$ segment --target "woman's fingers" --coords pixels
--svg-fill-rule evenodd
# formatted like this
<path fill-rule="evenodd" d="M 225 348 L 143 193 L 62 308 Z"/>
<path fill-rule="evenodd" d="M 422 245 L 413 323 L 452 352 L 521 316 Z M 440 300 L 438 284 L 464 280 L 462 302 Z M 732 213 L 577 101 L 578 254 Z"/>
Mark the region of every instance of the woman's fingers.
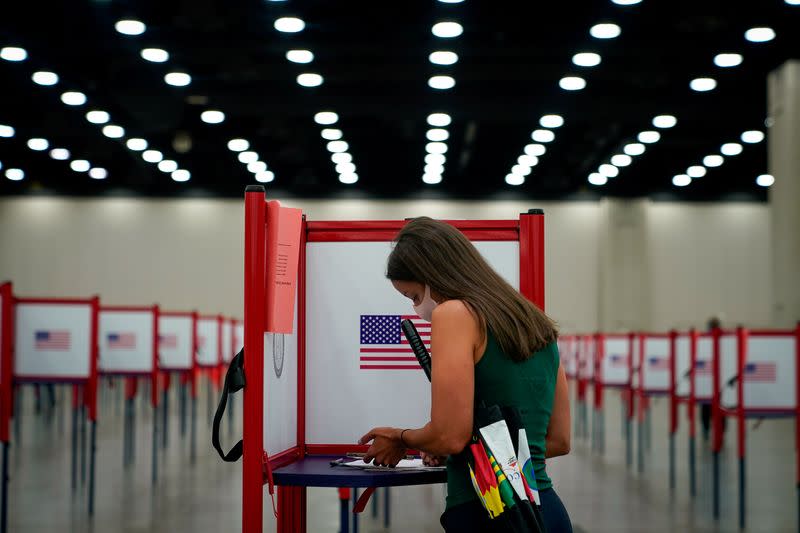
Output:
<path fill-rule="evenodd" d="M 374 439 L 375 435 L 375 430 L 373 427 L 373 429 L 359 439 L 359 444 L 363 445 L 370 441 Z"/>

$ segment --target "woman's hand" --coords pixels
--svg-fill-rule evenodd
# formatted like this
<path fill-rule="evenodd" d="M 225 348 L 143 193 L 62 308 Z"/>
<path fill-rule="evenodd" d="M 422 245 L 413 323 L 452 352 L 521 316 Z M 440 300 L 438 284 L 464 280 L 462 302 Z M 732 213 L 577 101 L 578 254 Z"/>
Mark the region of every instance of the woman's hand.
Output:
<path fill-rule="evenodd" d="M 365 444 L 372 440 L 372 444 L 368 450 L 364 458 L 364 462 L 369 463 L 374 461 L 374 464 L 378 466 L 386 466 L 395 467 L 406 454 L 406 446 L 402 444 L 400 437 L 402 429 L 387 427 L 378 427 L 371 430 L 359 440 L 359 444 Z"/>
<path fill-rule="evenodd" d="M 420 455 L 422 460 L 425 465 L 434 467 L 443 465 L 446 461 L 446 457 L 442 456 L 438 456 L 432 455 L 422 451 L 420 451 Z"/>

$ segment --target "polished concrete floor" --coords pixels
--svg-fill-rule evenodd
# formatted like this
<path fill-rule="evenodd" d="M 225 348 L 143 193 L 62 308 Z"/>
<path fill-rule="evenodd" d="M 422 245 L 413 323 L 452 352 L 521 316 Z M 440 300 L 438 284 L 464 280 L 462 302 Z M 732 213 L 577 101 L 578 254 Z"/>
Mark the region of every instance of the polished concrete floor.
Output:
<path fill-rule="evenodd" d="M 68 389 L 57 389 L 58 406 L 52 412 L 45 408 L 36 415 L 33 388 L 23 388 L 18 405 L 21 415 L 13 428 L 10 458 L 9 532 L 228 532 L 240 529 L 241 465 L 221 463 L 210 445 L 210 421 L 205 386 L 197 404 L 197 458 L 192 465 L 189 425 L 181 435 L 179 390 L 171 390 L 168 441 L 165 450 L 159 442 L 159 478 L 154 487 L 151 482 L 152 411 L 141 397 L 137 402 L 135 465 L 123 468 L 123 409 L 120 386 L 101 390 L 101 411 L 98 426 L 96 512 L 91 520 L 87 515 L 86 485 L 80 484 L 80 460 L 78 464 L 78 491 L 71 490 L 71 424 Z M 549 471 L 578 531 L 595 533 L 674 532 L 738 532 L 737 517 L 738 460 L 735 451 L 735 423 L 730 420 L 722 460 L 721 521 L 715 522 L 711 515 L 711 464 L 707 444 L 698 438 L 698 497 L 689 497 L 687 438 L 684 412 L 677 440 L 676 491 L 669 491 L 667 421 L 667 399 L 657 399 L 652 408 L 649 450 L 645 447 L 644 473 L 637 472 L 636 453 L 631 468 L 626 467 L 620 399 L 616 392 L 609 392 L 605 415 L 606 446 L 603 455 L 592 451 L 587 439 L 575 438 L 571 455 L 551 461 Z M 747 490 L 747 531 L 762 532 L 798 531 L 793 420 L 768 420 L 755 429 L 756 421 L 748 421 Z M 383 528 L 382 494 L 377 518 L 373 518 L 370 505 L 360 519 L 359 532 L 439 532 L 438 518 L 443 506 L 443 486 L 392 488 L 390 529 Z M 337 532 L 339 528 L 339 504 L 335 489 L 309 490 L 308 531 L 313 532 Z M 270 499 L 265 495 L 265 532 L 274 530 Z M 233 434 L 240 435 L 240 412 L 236 412 Z M 231 446 L 226 419 L 223 434 Z"/>

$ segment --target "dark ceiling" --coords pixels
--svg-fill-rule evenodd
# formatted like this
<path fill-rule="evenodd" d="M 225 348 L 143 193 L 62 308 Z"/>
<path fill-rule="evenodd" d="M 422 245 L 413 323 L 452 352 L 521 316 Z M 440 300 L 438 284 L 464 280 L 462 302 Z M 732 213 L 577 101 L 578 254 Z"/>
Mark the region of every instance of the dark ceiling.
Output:
<path fill-rule="evenodd" d="M 645 0 L 637 5 L 621 6 L 608 0 L 588 2 L 525 2 L 470 0 L 462 3 L 422 2 L 269 1 L 259 0 L 62 0 L 50 2 L 14 2 L 4 6 L 0 26 L 0 46 L 25 47 L 29 57 L 21 62 L 0 61 L 0 122 L 17 130 L 13 138 L 0 138 L 2 172 L 14 166 L 27 173 L 21 182 L 0 178 L 0 195 L 35 194 L 100 195 L 118 194 L 239 196 L 254 177 L 226 145 L 231 138 L 246 138 L 276 177 L 267 187 L 281 195 L 322 197 L 591 198 L 607 196 L 710 200 L 734 198 L 764 200 L 767 192 L 754 179 L 767 171 L 767 143 L 745 144 L 743 152 L 684 188 L 674 187 L 671 179 L 748 130 L 766 131 L 766 76 L 786 60 L 800 57 L 800 8 L 778 0 L 751 2 Z M 587 177 L 650 125 L 653 117 L 662 113 L 677 116 L 677 127 L 661 130 L 662 139 L 602 187 L 588 184 Z M 523 151 L 542 114 L 562 114 L 565 122 L 522 186 L 511 186 L 504 178 Z M 441 110 L 453 116 L 442 183 L 431 185 L 422 182 L 428 113 Z M 341 184 L 313 115 L 322 110 L 335 110 L 360 180 L 354 184 Z M 41 137 L 108 171 L 108 179 L 96 180 L 26 146 L 31 137 Z M 192 174 L 189 182 L 179 183 L 124 145 L 128 137 L 141 137 Z M 126 131 L 124 139 L 109 139 L 83 117 L 91 109 L 103 109 Z M 441 40 L 430 33 L 433 23 L 452 19 L 464 25 L 463 35 Z M 590 37 L 589 28 L 602 21 L 620 25 L 621 36 L 606 41 Z M 273 21 L 288 14 L 304 19 L 306 28 L 295 34 L 279 33 Z M 148 26 L 143 34 L 131 37 L 114 31 L 116 20 L 138 18 Z M 778 36 L 770 42 L 748 43 L 743 33 L 753 26 L 770 26 Z M 457 51 L 460 60 L 453 66 L 432 66 L 427 55 L 438 49 Z M 572 65 L 573 54 L 587 51 L 600 53 L 602 64 L 589 69 Z M 144 47 L 161 47 L 171 54 L 167 63 L 147 63 L 138 53 Z M 308 66 L 288 62 L 284 53 L 293 48 L 309 48 L 316 57 Z M 431 90 L 426 81 L 433 74 L 452 74 L 457 84 L 450 90 Z M 193 82 L 187 87 L 169 87 L 162 77 L 174 69 L 190 73 Z M 689 89 L 689 81 L 702 75 L 717 78 L 717 89 L 703 94 Z M 742 53 L 742 65 L 719 69 L 711 60 L 720 52 Z M 560 77 L 579 74 L 588 81 L 585 90 L 570 92 L 559 88 Z M 33 84 L 31 74 L 39 69 L 57 72 L 61 81 L 50 87 Z M 64 106 L 59 97 L 66 89 L 85 92 L 88 103 L 77 107 Z M 294 79 L 302 72 L 319 72 L 325 81 L 317 88 L 300 87 Z M 223 124 L 202 123 L 200 113 L 209 108 L 225 112 Z"/>

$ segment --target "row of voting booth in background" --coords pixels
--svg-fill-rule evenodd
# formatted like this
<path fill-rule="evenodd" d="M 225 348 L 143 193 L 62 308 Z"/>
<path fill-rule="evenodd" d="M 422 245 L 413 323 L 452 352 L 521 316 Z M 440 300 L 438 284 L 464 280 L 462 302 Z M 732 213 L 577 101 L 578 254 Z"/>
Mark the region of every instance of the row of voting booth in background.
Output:
<path fill-rule="evenodd" d="M 373 472 L 330 466 L 330 461 L 347 453 L 367 451 L 357 440 L 374 426 L 421 427 L 430 416 L 430 385 L 402 334 L 400 321 L 413 315 L 409 301 L 397 293 L 384 275 L 392 241 L 406 221 L 313 222 L 301 219 L 299 210 L 281 213 L 277 202 L 267 202 L 263 187 L 248 187 L 245 202 L 245 309 L 243 483 L 242 532 L 254 533 L 263 531 L 264 485 L 271 495 L 277 485 L 277 532 L 304 532 L 306 528 L 306 487 L 338 487 L 343 491 L 365 489 L 355 508 L 361 510 L 376 487 L 444 483 L 444 472 Z M 513 220 L 448 221 L 468 236 L 499 275 L 544 309 L 544 215 L 539 211 L 526 213 Z M 274 306 L 270 296 L 273 285 L 282 282 L 270 274 L 271 262 L 293 261 L 288 250 L 296 246 L 296 290 L 290 293 L 292 306 Z M 282 313 L 293 319 L 290 334 L 270 326 L 270 313 Z M 281 230 L 286 215 L 300 222 L 290 233 Z M 429 344 L 430 326 L 416 321 L 424 340 Z M 348 527 L 345 495 L 342 532 Z"/>
<path fill-rule="evenodd" d="M 72 387 L 72 490 L 78 487 L 78 453 L 85 457 L 85 421 L 90 421 L 88 495 L 89 514 L 94 513 L 96 425 L 98 419 L 98 380 L 124 380 L 126 405 L 125 412 L 123 462 L 126 466 L 133 463 L 135 397 L 141 381 L 149 383 L 150 401 L 154 414 L 152 469 L 153 483 L 157 478 L 157 447 L 159 426 L 165 438 L 167 433 L 167 390 L 170 374 L 179 374 L 194 389 L 199 373 L 205 373 L 217 383 L 222 368 L 244 344 L 243 323 L 220 316 L 200 316 L 196 313 L 163 312 L 158 306 L 136 307 L 102 306 L 98 297 L 87 299 L 21 298 L 14 295 L 11 282 L 0 284 L 0 440 L 3 444 L 3 475 L 0 531 L 5 531 L 7 514 L 8 447 L 12 437 L 9 425 L 14 413 L 15 390 L 27 384 L 46 385 L 64 384 Z M 159 381 L 161 382 L 165 408 L 161 424 L 157 415 L 159 404 Z M 83 468 L 80 479 L 85 479 Z"/>
<path fill-rule="evenodd" d="M 739 523 L 743 528 L 746 522 L 745 482 L 746 418 L 795 418 L 797 455 L 795 468 L 800 498 L 800 331 L 800 325 L 794 330 L 750 330 L 741 327 L 734 330 L 715 329 L 704 333 L 694 331 L 651 333 L 570 335 L 560 337 L 559 348 L 567 375 L 574 384 L 576 407 L 576 436 L 587 438 L 588 388 L 593 387 L 592 448 L 600 452 L 604 451 L 604 392 L 606 388 L 616 388 L 622 391 L 627 464 L 631 467 L 633 443 L 632 424 L 637 421 L 637 470 L 644 472 L 645 431 L 649 422 L 648 412 L 650 397 L 665 396 L 669 398 L 669 481 L 671 490 L 675 488 L 675 438 L 680 422 L 680 406 L 685 404 L 689 438 L 688 456 L 690 495 L 696 495 L 696 407 L 703 404 L 710 405 L 711 413 L 713 476 L 712 512 L 715 519 L 719 519 L 720 507 L 719 461 L 723 440 L 723 417 L 737 419 L 737 451 L 739 462 Z"/>

